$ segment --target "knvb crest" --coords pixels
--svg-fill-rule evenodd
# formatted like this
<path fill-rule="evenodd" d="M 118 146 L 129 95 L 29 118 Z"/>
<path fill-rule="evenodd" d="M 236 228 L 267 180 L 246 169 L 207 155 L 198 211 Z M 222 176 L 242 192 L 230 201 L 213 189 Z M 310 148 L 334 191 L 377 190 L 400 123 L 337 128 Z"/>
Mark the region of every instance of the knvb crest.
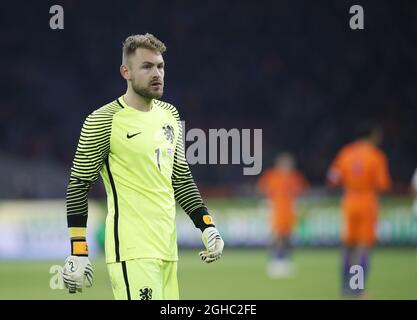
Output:
<path fill-rule="evenodd" d="M 151 300 L 152 298 L 152 289 L 149 287 L 145 287 L 141 289 L 140 288 L 139 297 L 140 295 L 140 300 Z"/>
<path fill-rule="evenodd" d="M 167 140 L 171 142 L 172 145 L 174 141 L 174 130 L 172 126 L 168 124 L 166 124 L 163 126 L 164 134 Z"/>

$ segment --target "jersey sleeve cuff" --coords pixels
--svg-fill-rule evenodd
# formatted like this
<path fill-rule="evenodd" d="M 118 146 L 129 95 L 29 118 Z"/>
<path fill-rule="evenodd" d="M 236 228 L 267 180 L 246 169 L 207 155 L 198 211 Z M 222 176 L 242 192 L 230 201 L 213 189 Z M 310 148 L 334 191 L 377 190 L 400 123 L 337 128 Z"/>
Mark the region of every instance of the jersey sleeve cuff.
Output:
<path fill-rule="evenodd" d="M 199 207 L 191 212 L 189 215 L 193 222 L 196 228 L 198 228 L 202 231 L 203 231 L 208 227 L 215 227 L 214 222 L 206 207 Z"/>
<path fill-rule="evenodd" d="M 86 239 L 86 227 L 69 227 L 69 235 L 71 239 Z"/>

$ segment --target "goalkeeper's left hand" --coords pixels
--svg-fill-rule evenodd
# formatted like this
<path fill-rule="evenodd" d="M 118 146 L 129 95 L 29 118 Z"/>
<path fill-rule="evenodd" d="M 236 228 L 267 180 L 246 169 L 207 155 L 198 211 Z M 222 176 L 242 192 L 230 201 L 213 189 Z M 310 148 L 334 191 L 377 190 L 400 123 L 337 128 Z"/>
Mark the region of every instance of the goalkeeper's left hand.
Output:
<path fill-rule="evenodd" d="M 199 253 L 201 260 L 205 261 L 206 263 L 210 263 L 215 261 L 221 258 L 224 246 L 224 242 L 220 235 L 218 231 L 215 227 L 207 227 L 202 233 L 202 240 L 206 248 L 206 250 Z"/>

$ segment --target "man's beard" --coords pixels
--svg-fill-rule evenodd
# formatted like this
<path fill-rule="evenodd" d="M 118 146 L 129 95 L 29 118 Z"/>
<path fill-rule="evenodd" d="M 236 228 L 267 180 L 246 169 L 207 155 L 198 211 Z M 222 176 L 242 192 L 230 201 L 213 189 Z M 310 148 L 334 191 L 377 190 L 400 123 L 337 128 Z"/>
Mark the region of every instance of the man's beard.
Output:
<path fill-rule="evenodd" d="M 135 93 L 145 98 L 150 100 L 153 99 L 158 99 L 162 97 L 163 93 L 164 92 L 153 92 L 149 89 L 145 87 L 141 87 L 138 85 L 134 85 L 136 84 L 132 83 L 132 88 Z"/>

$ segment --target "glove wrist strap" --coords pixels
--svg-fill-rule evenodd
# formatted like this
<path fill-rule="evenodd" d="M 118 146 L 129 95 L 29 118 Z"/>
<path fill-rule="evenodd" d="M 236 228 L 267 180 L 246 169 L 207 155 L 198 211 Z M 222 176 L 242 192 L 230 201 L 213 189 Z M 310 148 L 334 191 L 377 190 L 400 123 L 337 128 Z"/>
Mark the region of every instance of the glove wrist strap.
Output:
<path fill-rule="evenodd" d="M 208 227 L 215 227 L 214 222 L 208 211 L 206 207 L 200 207 L 191 212 L 189 215 L 196 227 L 197 228 L 199 228 L 202 232 Z"/>
<path fill-rule="evenodd" d="M 71 255 L 80 256 L 88 256 L 88 247 L 87 243 L 85 239 L 71 239 Z"/>

